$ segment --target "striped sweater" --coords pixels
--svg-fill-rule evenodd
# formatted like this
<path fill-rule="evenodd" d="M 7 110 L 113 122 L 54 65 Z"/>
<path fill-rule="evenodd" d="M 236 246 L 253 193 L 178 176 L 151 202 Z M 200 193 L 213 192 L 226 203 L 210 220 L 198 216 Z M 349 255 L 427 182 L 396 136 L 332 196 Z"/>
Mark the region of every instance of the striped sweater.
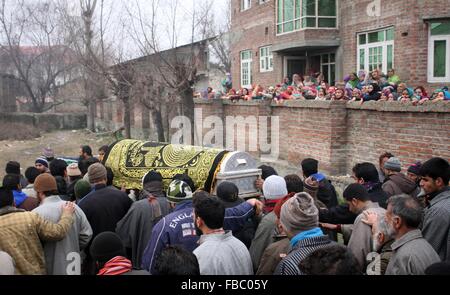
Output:
<path fill-rule="evenodd" d="M 318 237 L 309 238 L 299 241 L 298 243 L 284 259 L 280 263 L 275 271 L 274 275 L 303 275 L 299 268 L 299 264 L 312 253 L 319 249 L 330 246 L 335 242 L 331 241 L 328 236 L 320 236 Z"/>

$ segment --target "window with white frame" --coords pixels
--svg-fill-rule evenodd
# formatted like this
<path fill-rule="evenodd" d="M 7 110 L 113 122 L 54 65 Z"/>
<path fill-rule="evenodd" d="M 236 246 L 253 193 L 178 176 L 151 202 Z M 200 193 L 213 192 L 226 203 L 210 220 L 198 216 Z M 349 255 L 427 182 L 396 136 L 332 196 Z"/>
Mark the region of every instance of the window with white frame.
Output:
<path fill-rule="evenodd" d="M 265 47 L 261 47 L 259 51 L 260 55 L 260 72 L 266 72 L 273 71 L 273 56 L 271 48 L 271 46 L 267 46 Z"/>
<path fill-rule="evenodd" d="M 325 28 L 337 28 L 337 0 L 277 0 L 277 34 L 281 34 L 308 28 L 318 29 Z"/>
<path fill-rule="evenodd" d="M 394 68 L 394 27 L 382 30 L 358 34 L 357 38 L 358 43 L 357 52 L 357 62 L 359 70 L 363 70 L 370 72 L 376 69 L 380 69 L 383 73 L 387 73 L 389 69 Z"/>
<path fill-rule="evenodd" d="M 429 36 L 429 42 L 428 49 L 429 54 L 428 59 L 428 81 L 431 83 L 450 82 L 450 20 L 446 22 L 433 22 L 429 24 L 430 29 Z"/>
<path fill-rule="evenodd" d="M 252 53 L 250 50 L 246 50 L 241 52 L 241 86 L 245 88 L 251 88 L 252 80 Z"/>
<path fill-rule="evenodd" d="M 251 0 L 241 0 L 241 11 L 243 11 L 247 10 L 251 8 Z"/>
<path fill-rule="evenodd" d="M 259 4 L 264 4 L 270 1 L 268 0 L 259 0 Z"/>
<path fill-rule="evenodd" d="M 335 53 L 329 53 L 325 54 L 321 54 L 321 71 L 323 74 L 326 81 L 331 85 L 335 85 L 336 75 L 336 64 Z"/>

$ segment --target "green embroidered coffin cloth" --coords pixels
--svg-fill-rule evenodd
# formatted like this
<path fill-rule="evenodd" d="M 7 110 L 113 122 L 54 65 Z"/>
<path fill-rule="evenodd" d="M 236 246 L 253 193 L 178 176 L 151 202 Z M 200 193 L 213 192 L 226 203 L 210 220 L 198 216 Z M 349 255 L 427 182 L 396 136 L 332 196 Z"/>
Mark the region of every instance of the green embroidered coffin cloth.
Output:
<path fill-rule="evenodd" d="M 187 174 L 192 178 L 197 188 L 203 188 L 210 193 L 215 180 L 215 176 L 219 170 L 221 162 L 228 153 L 227 151 L 221 150 L 190 146 L 165 144 L 132 140 L 122 140 L 111 145 L 104 161 L 106 167 L 111 168 L 114 174 L 114 186 L 129 189 L 142 189 L 142 179 L 150 170 L 160 172 L 163 178 L 164 186 L 166 189 L 174 176 L 178 174 Z"/>

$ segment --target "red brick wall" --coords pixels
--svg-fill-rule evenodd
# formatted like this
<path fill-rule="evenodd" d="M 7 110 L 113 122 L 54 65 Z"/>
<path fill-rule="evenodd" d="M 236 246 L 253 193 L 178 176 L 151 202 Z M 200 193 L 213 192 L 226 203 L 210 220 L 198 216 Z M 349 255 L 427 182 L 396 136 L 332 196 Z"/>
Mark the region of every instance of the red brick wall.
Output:
<path fill-rule="evenodd" d="M 254 102 L 244 102 L 230 105 L 229 102 L 216 101 L 212 102 L 196 101 L 196 107 L 202 109 L 204 119 L 209 115 L 256 116 L 279 116 L 280 122 L 280 156 L 279 160 L 298 167 L 302 159 L 312 157 L 319 160 L 321 170 L 331 175 L 340 175 L 351 174 L 351 169 L 356 163 L 368 161 L 377 164 L 379 155 L 387 150 L 399 157 L 405 169 L 410 165 L 419 160 L 424 161 L 432 157 L 437 156 L 450 160 L 450 104 L 446 103 L 436 104 L 419 107 L 401 105 L 394 103 L 382 103 L 361 105 L 335 102 L 295 101 L 287 103 L 283 106 L 269 106 Z"/>
<path fill-rule="evenodd" d="M 281 56 L 274 52 L 274 72 L 260 73 L 259 68 L 259 47 L 267 45 L 296 41 L 314 39 L 331 39 L 340 38 L 342 55 L 342 73 L 337 72 L 337 77 L 342 77 L 356 70 L 357 33 L 393 26 L 395 31 L 394 52 L 394 62 L 397 72 L 403 80 L 412 86 L 423 85 L 429 90 L 441 87 L 443 83 L 431 84 L 427 83 L 428 50 L 428 25 L 423 19 L 432 16 L 450 17 L 450 4 L 448 0 L 427 1 L 393 0 L 381 0 L 381 17 L 369 17 L 366 12 L 367 5 L 374 0 L 339 1 L 338 19 L 339 23 L 339 30 L 307 30 L 276 36 L 276 8 L 275 10 L 276 0 L 272 0 L 265 4 L 259 5 L 257 0 L 252 0 L 252 7 L 246 11 L 240 12 L 240 0 L 232 0 L 232 30 L 234 35 L 232 49 L 232 72 L 235 88 L 240 87 L 240 51 L 250 49 L 253 53 L 253 66 L 252 71 L 254 84 L 271 85 L 280 83 L 283 75 L 283 61 Z M 264 34 L 267 26 L 268 34 Z M 406 32 L 408 36 L 401 36 Z"/>

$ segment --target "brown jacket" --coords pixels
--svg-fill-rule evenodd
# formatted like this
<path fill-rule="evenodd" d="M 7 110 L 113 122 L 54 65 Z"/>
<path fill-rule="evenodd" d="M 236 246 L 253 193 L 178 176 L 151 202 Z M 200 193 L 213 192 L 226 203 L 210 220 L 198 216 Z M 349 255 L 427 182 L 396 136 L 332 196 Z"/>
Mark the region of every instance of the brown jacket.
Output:
<path fill-rule="evenodd" d="M 259 267 L 257 271 L 256 275 L 273 275 L 278 265 L 284 257 L 286 257 L 290 250 L 290 240 L 286 237 L 277 242 L 273 243 L 266 248 L 261 259 Z"/>
<path fill-rule="evenodd" d="M 45 275 L 46 272 L 43 247 L 40 240 L 47 241 L 58 241 L 64 238 L 73 223 L 73 214 L 63 214 L 58 224 L 52 223 L 41 218 L 36 213 L 28 212 L 11 207 L 0 208 L 0 249 L 8 253 L 14 260 L 16 264 L 16 274 L 23 275 Z"/>

